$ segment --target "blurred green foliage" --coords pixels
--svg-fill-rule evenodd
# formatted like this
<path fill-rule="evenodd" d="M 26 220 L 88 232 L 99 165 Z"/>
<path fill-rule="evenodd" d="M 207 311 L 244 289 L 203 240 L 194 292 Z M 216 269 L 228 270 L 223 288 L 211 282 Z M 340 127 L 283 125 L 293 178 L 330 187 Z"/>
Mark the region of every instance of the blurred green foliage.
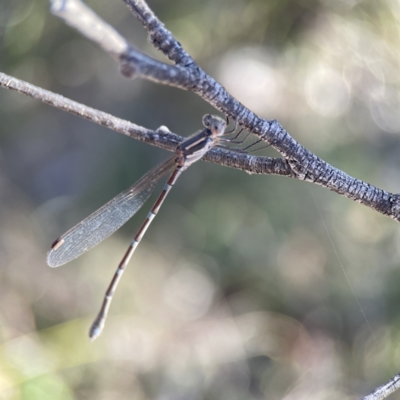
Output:
<path fill-rule="evenodd" d="M 151 399 L 155 398 L 216 399 L 347 399 L 360 397 L 399 371 L 400 238 L 398 224 L 358 204 L 310 184 L 272 176 L 254 176 L 200 162 L 183 175 L 140 246 L 117 291 L 104 334 L 92 345 L 87 338 L 87 329 L 100 304 L 105 289 L 123 252 L 147 211 L 147 207 L 110 239 L 69 265 L 52 271 L 45 265 L 45 255 L 51 241 L 140 177 L 143 173 L 169 155 L 161 151 L 19 95 L 1 89 L 0 93 L 0 399 Z M 325 160 L 348 173 L 389 191 L 398 192 L 400 110 L 400 5 L 399 1 L 327 0 L 175 0 L 155 0 L 148 3 L 205 70 L 220 81 L 238 99 L 263 117 L 278 119 L 295 138 Z M 164 125 L 185 136 L 201 128 L 201 115 L 214 111 L 194 94 L 144 81 L 123 79 L 112 60 L 49 13 L 47 0 L 3 0 L 0 4 L 0 71 L 150 128 Z M 146 41 L 146 33 L 121 1 L 89 1 L 90 6 L 140 49 L 157 58 L 164 59 Z M 262 154 L 276 155 L 270 148 Z"/>

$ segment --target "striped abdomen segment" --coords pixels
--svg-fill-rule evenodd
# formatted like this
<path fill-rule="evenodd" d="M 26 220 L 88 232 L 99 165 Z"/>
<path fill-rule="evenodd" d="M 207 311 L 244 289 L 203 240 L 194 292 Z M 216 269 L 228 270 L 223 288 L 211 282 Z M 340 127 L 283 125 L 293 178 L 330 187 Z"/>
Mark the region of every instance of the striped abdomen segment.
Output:
<path fill-rule="evenodd" d="M 93 323 L 89 331 L 89 337 L 93 340 L 99 336 L 104 326 L 105 321 L 115 290 L 128 263 L 134 252 L 152 221 L 158 212 L 162 204 L 170 191 L 182 172 L 182 169 L 179 167 L 174 170 L 145 220 L 132 241 L 118 267 L 106 292 L 104 298 L 100 311 Z"/>

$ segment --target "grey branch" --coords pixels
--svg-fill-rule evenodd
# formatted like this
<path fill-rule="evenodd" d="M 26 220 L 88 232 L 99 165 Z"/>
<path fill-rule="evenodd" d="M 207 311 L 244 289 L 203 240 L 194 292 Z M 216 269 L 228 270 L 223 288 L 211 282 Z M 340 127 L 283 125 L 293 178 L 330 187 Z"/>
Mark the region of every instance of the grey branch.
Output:
<path fill-rule="evenodd" d="M 64 111 L 77 115 L 100 125 L 106 127 L 130 137 L 173 152 L 177 146 L 184 138 L 171 132 L 165 127 L 161 127 L 155 131 L 140 126 L 130 122 L 71 100 L 63 96 L 51 92 L 0 72 L 0 87 L 12 90 L 21 93 Z M 249 155 L 225 149 L 212 149 L 204 158 L 204 160 L 217 164 L 246 171 L 251 174 L 273 174 L 278 175 L 291 176 L 292 172 L 288 163 L 284 159 Z"/>
<path fill-rule="evenodd" d="M 159 83 L 166 83 L 195 92 L 219 110 L 233 118 L 241 125 L 273 146 L 289 163 L 296 178 L 319 184 L 333 191 L 372 208 L 398 221 L 400 220 L 400 200 L 399 195 L 389 193 L 348 175 L 322 160 L 301 145 L 289 135 L 276 120 L 264 120 L 258 117 L 235 99 L 217 82 L 210 77 L 193 62 L 187 61 L 186 74 L 178 75 L 169 82 L 165 82 L 164 75 L 159 79 Z M 148 31 L 150 42 L 172 60 L 187 60 L 187 55 L 177 41 L 142 0 L 123 0 Z M 122 53 L 121 58 L 124 63 L 130 62 L 135 63 L 134 56 L 129 57 L 133 50 L 129 49 L 127 55 Z"/>
<path fill-rule="evenodd" d="M 374 390 L 373 392 L 366 396 L 361 399 L 362 400 L 380 400 L 384 399 L 397 390 L 400 386 L 400 373 L 399 373 L 389 380 L 388 382 Z"/>
<path fill-rule="evenodd" d="M 144 0 L 123 0 L 148 31 L 150 42 L 177 65 L 170 65 L 156 60 L 133 48 L 122 39 L 117 43 L 124 42 L 125 46 L 120 46 L 110 49 L 110 40 L 106 44 L 102 44 L 102 36 L 97 37 L 94 41 L 115 58 L 118 53 L 121 71 L 126 77 L 139 77 L 191 91 L 199 95 L 203 99 L 272 146 L 282 155 L 284 162 L 276 169 L 276 160 L 272 169 L 276 173 L 318 184 L 371 208 L 398 221 L 400 220 L 400 198 L 398 194 L 390 193 L 353 177 L 327 163 L 305 148 L 288 134 L 276 120 L 264 120 L 253 113 L 240 103 L 227 92 L 224 87 L 203 71 L 183 49 L 179 43 L 154 14 Z M 80 9 L 81 14 L 86 8 L 89 13 L 87 18 L 80 17 L 80 21 L 87 24 L 79 27 L 79 31 L 93 41 L 94 32 L 116 31 L 86 7 Z M 74 15 L 71 11 L 67 12 L 68 8 L 67 4 L 81 4 L 81 0 L 65 0 L 59 8 L 53 5 L 52 9 L 55 14 L 61 16 L 70 25 L 75 26 Z M 263 172 L 271 169 L 256 169 Z M 283 164 L 285 173 L 281 173 Z M 103 25 L 102 30 L 96 27 Z M 74 8 L 70 6 L 69 10 Z"/>
<path fill-rule="evenodd" d="M 121 72 L 128 77 L 140 77 L 194 92 L 217 109 L 233 119 L 276 149 L 283 156 L 283 164 L 274 163 L 273 172 L 318 184 L 375 210 L 400 222 L 400 198 L 398 194 L 389 193 L 370 184 L 350 176 L 319 158 L 300 144 L 275 120 L 265 120 L 259 117 L 249 110 L 229 94 L 223 87 L 199 67 L 189 55 L 185 52 L 180 44 L 154 14 L 144 0 L 124 0 L 128 7 L 148 31 L 149 41 L 172 61 L 175 65 L 164 63 L 149 57 L 131 46 L 121 39 L 127 47 L 122 46 L 109 49 L 109 42 L 102 44 L 102 35 L 93 38 L 95 31 L 91 27 L 105 24 L 98 32 L 110 31 L 115 32 L 112 28 L 90 10 L 87 18 L 80 17 L 79 31 L 90 39 L 97 43 L 114 57 L 118 54 Z M 74 26 L 74 13 L 65 11 L 69 8 L 66 4 L 81 4 L 81 0 L 65 0 L 59 8 L 53 6 L 52 10 L 57 15 L 62 17 L 69 25 Z M 272 171 L 264 168 L 256 172 Z"/>
<path fill-rule="evenodd" d="M 105 50 L 116 58 L 118 58 L 120 54 L 127 50 L 129 46 L 125 39 L 112 27 L 104 22 L 103 20 L 81 1 L 74 1 L 54 0 L 51 4 L 51 9 L 52 13 L 63 19 L 69 25 L 91 40 L 95 42 Z"/>

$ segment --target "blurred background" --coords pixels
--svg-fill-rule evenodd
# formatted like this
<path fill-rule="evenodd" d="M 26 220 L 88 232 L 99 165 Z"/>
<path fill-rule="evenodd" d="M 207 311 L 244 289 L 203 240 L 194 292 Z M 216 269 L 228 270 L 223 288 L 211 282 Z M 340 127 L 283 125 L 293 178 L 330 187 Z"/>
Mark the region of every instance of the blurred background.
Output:
<path fill-rule="evenodd" d="M 81 258 L 55 270 L 48 267 L 45 260 L 51 242 L 171 154 L 126 137 L 20 95 L 0 89 L 0 399 L 285 399 L 357 399 L 400 371 L 400 224 L 315 185 L 275 176 L 257 176 L 201 162 L 183 174 L 135 254 L 117 290 L 103 335 L 92 344 L 86 335 L 121 256 L 151 206 L 151 202 L 117 233 Z M 149 0 L 149 4 L 193 57 L 235 97 L 262 117 L 279 120 L 293 137 L 328 162 L 354 176 L 391 192 L 400 191 L 400 0 L 174 0 Z M 184 137 L 201 128 L 201 115 L 214 110 L 194 94 L 140 80 L 129 81 L 121 76 L 113 60 L 50 14 L 47 0 L 2 0 L 0 4 L 0 71 L 151 129 L 164 125 Z M 140 49 L 157 58 L 164 60 L 146 41 L 146 33 L 121 1 L 88 1 L 99 14 Z M 277 155 L 270 149 L 259 154 Z"/>

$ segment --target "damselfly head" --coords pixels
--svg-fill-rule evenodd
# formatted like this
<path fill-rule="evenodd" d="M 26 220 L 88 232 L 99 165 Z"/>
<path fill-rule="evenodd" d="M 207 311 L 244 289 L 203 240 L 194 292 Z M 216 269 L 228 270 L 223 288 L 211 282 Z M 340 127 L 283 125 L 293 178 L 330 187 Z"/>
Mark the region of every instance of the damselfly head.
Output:
<path fill-rule="evenodd" d="M 205 116 L 204 114 L 202 121 L 204 126 L 209 129 L 211 130 L 213 136 L 222 136 L 226 128 L 226 123 L 222 118 L 208 114 L 206 114 Z"/>

